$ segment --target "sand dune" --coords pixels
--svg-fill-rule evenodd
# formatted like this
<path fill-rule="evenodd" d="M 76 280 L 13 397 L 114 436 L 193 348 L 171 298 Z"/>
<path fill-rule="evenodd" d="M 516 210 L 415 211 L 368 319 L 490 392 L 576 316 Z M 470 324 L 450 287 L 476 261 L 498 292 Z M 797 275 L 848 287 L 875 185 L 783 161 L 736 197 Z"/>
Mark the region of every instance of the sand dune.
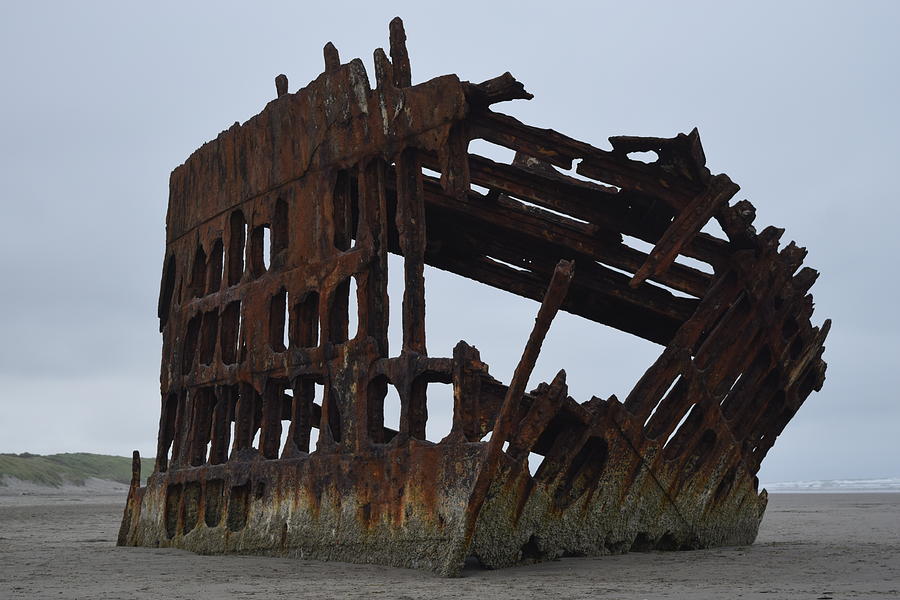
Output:
<path fill-rule="evenodd" d="M 238 556 L 200 556 L 177 550 L 118 548 L 114 545 L 125 496 L 107 491 L 61 490 L 43 493 L 10 487 L 0 491 L 0 598 L 74 598 L 201 599 L 246 598 L 620 598 L 717 598 L 900 598 L 900 494 L 773 494 L 757 543 L 752 546 L 688 552 L 637 554 L 595 558 L 574 558 L 498 571 L 466 570 L 460 579 L 442 579 L 426 573 L 377 566 Z"/>
<path fill-rule="evenodd" d="M 27 481 L 23 481 L 13 477 L 5 477 L 0 485 L 0 507 L 16 504 L 31 504 L 36 505 L 59 502 L 72 502 L 77 501 L 108 504 L 112 501 L 117 503 L 120 499 L 123 503 L 128 490 L 128 485 L 124 483 L 96 478 L 86 478 L 82 485 L 66 483 L 57 487 L 42 485 Z"/>

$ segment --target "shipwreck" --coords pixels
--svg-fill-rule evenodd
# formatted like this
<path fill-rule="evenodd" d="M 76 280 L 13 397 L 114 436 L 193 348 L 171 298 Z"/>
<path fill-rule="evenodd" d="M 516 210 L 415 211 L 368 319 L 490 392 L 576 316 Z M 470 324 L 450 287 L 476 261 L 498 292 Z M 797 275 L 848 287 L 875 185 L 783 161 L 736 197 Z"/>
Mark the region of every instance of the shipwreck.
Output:
<path fill-rule="evenodd" d="M 751 544 L 768 500 L 756 477 L 761 462 L 807 397 L 824 384 L 823 344 L 831 323 L 812 326 L 814 269 L 800 266 L 807 252 L 793 242 L 781 245 L 782 228 L 754 228 L 755 210 L 727 175 L 709 173 L 697 129 L 671 138 L 611 137 L 609 151 L 495 111 L 497 103 L 532 97 L 509 73 L 475 84 L 449 74 L 413 86 L 403 24 L 396 18 L 390 25 L 390 49 L 374 51 L 374 89 L 359 58 L 344 64 L 331 43 L 324 48 L 325 71 L 307 86 L 290 94 L 285 75 L 275 78 L 277 96 L 259 114 L 203 145 L 171 174 L 158 315 L 163 339 L 160 418 L 155 469 L 142 488 L 137 461 L 118 540 L 119 545 L 174 547 L 200 552 L 295 556 L 428 569 L 444 575 L 455 575 L 470 557 L 491 568 L 566 556 Z M 540 302 L 533 330 L 509 384 L 494 379 L 475 347 L 463 341 L 436 357 L 425 351 L 425 264 Z M 528 382 L 545 334 L 559 309 L 659 344 L 661 353 L 624 399 L 594 397 L 581 403 L 568 396 L 565 372 L 529 391 Z M 452 431 L 441 440 L 426 440 L 430 383 L 453 384 Z M 402 347 L 388 350 L 388 252 L 402 256 L 402 334 Z M 468 152 L 477 138 L 516 151 L 509 165 Z M 401 407 L 399 431 L 384 426 L 384 399 L 390 385 L 398 391 Z M 526 462 L 533 453 L 544 458 L 532 476 Z M 714 220 L 722 235 L 701 231 Z M 631 155 L 654 152 L 652 163 Z M 625 241 L 646 241 L 645 252 Z"/>

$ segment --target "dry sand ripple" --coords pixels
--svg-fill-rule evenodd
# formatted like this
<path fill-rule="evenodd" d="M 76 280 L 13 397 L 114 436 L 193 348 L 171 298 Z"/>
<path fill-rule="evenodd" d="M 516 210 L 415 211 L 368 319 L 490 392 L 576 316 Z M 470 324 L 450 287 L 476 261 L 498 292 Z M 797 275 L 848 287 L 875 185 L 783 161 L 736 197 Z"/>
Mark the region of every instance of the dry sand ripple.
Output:
<path fill-rule="evenodd" d="M 773 494 L 757 543 L 752 546 L 688 552 L 637 554 L 596 558 L 569 558 L 542 564 L 495 571 L 467 569 L 459 579 L 443 579 L 421 572 L 376 566 L 239 556 L 200 556 L 177 550 L 114 547 L 124 496 L 94 492 L 17 495 L 0 492 L 0 598 L 135 598 L 139 599 L 306 598 L 688 598 L 763 598 L 900 598 L 900 494 Z"/>

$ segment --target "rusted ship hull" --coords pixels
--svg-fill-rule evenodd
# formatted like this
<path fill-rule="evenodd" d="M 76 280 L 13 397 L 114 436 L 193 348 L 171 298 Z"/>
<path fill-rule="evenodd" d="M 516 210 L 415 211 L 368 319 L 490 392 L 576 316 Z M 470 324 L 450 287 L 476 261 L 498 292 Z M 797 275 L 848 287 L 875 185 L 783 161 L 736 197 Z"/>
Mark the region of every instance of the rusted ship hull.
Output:
<path fill-rule="evenodd" d="M 465 444 L 451 448 L 409 445 L 372 452 L 366 456 L 314 453 L 307 457 L 277 461 L 236 462 L 154 478 L 142 492 L 136 503 L 144 506 L 132 512 L 136 521 L 122 542 L 131 545 L 177 547 L 200 553 L 232 553 L 289 556 L 423 568 L 451 575 L 466 556 L 463 540 L 468 496 L 482 449 L 480 444 Z"/>
<path fill-rule="evenodd" d="M 392 21 L 390 57 L 377 49 L 374 90 L 359 59 L 342 65 L 333 46 L 325 46 L 326 71 L 298 93 L 288 93 L 286 77 L 276 78 L 277 97 L 257 116 L 205 144 L 172 173 L 159 314 L 163 335 L 162 396 L 156 466 L 143 488 L 136 467 L 118 543 L 183 548 L 199 552 L 287 555 L 422 568 L 452 576 L 470 555 L 492 568 L 568 555 L 753 543 L 767 500 L 755 476 L 768 450 L 808 396 L 824 383 L 823 345 L 830 325 L 812 326 L 814 270 L 801 266 L 806 250 L 780 241 L 783 229 L 754 229 L 755 210 L 748 201 L 730 202 L 740 188 L 726 176 L 709 173 L 697 130 L 671 138 L 613 137 L 611 151 L 517 121 L 490 108 L 498 102 L 531 97 L 509 73 L 476 85 L 450 75 L 412 86 L 402 23 Z M 425 341 L 425 264 L 541 302 L 534 328 L 508 386 L 493 378 L 475 348 L 461 341 L 448 358 L 429 357 Z M 579 403 L 568 396 L 564 373 L 526 392 L 541 343 L 559 309 L 660 344 L 662 353 L 622 402 L 614 396 Z M 388 350 L 387 252 L 403 256 L 402 349 Z M 425 440 L 431 384 L 453 385 L 453 429 L 444 440 Z M 469 152 L 469 142 L 478 138 L 514 150 L 517 159 L 505 165 Z M 402 406 L 397 430 L 385 426 L 384 399 L 393 386 Z M 634 152 L 655 152 L 652 164 L 630 158 Z M 700 230 L 717 222 L 721 237 Z M 541 457 L 540 467 L 531 474 L 529 457 Z M 653 246 L 645 252 L 632 238 Z"/>
<path fill-rule="evenodd" d="M 746 472 L 739 474 L 739 482 L 715 491 L 702 506 L 691 489 L 672 499 L 659 476 L 637 458 L 623 436 L 612 446 L 609 461 L 615 465 L 589 481 L 532 477 L 526 465 L 505 456 L 476 519 L 473 540 L 466 536 L 476 475 L 484 465 L 487 443 L 456 441 L 434 445 L 419 443 L 383 449 L 364 456 L 313 453 L 307 457 L 274 461 L 235 462 L 158 475 L 131 497 L 119 544 L 126 545 L 173 547 L 205 554 L 237 553 L 321 559 L 427 569 L 443 575 L 457 575 L 467 557 L 474 557 L 483 567 L 496 568 L 572 555 L 587 556 L 637 551 L 691 549 L 722 545 L 745 545 L 753 543 L 765 506 L 765 495 L 759 496 Z M 725 473 L 728 465 L 715 465 Z"/>

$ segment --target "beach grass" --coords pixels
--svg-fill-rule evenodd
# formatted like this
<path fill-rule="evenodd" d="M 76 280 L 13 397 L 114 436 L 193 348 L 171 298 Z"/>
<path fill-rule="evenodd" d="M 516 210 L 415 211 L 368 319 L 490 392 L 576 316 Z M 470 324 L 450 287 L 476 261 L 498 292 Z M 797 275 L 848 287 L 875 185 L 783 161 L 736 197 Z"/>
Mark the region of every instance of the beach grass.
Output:
<path fill-rule="evenodd" d="M 131 458 L 87 453 L 70 453 L 47 455 L 23 454 L 0 454 L 0 486 L 6 485 L 5 480 L 12 478 L 44 486 L 57 487 L 67 484 L 76 485 L 83 485 L 88 478 L 95 478 L 109 480 L 128 484 L 131 479 Z M 153 471 L 153 459 L 142 459 L 142 481 Z"/>

